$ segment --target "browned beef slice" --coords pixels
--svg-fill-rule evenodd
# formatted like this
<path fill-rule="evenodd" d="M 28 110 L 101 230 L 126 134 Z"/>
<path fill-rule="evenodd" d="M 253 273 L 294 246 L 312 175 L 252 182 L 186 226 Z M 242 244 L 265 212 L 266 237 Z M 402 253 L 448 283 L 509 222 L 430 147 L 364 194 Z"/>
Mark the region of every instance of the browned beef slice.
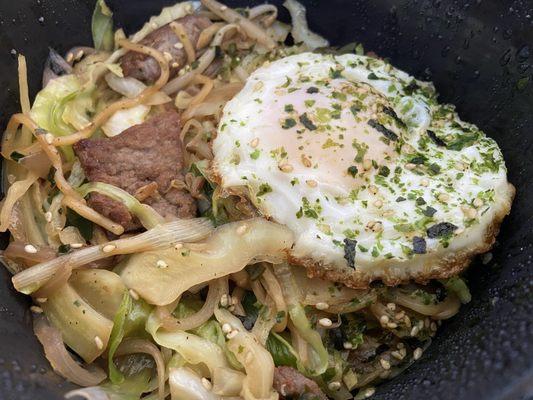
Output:
<path fill-rule="evenodd" d="M 169 52 L 172 56 L 170 75 L 171 78 L 175 76 L 181 67 L 186 64 L 187 57 L 184 48 L 177 48 L 174 45 L 180 42 L 177 36 L 169 25 L 167 24 L 146 36 L 140 43 L 153 48 L 161 52 Z M 153 83 L 160 76 L 160 69 L 159 65 L 155 59 L 140 53 L 130 51 L 122 57 L 121 64 L 124 74 L 149 83 Z M 189 15 L 175 21 L 183 25 L 191 42 L 195 47 L 201 31 L 212 24 L 209 19 L 205 17 L 194 15 Z M 174 62 L 178 63 L 178 67 L 171 67 Z"/>
<path fill-rule="evenodd" d="M 306 394 L 310 395 L 315 398 L 322 400 L 327 400 L 327 396 L 322 391 L 319 387 L 316 382 L 306 377 L 292 367 L 285 366 L 275 367 L 273 387 L 284 399 L 295 398 L 299 398 L 301 395 Z"/>
<path fill-rule="evenodd" d="M 143 201 L 158 211 L 165 218 L 186 218 L 195 216 L 196 206 L 194 199 L 188 192 L 171 187 L 172 180 L 182 180 L 183 156 L 183 149 L 180 137 L 179 117 L 176 112 L 170 111 L 158 115 L 141 124 L 131 127 L 115 137 L 82 140 L 73 146 L 89 181 L 108 183 L 121 188 L 133 195 L 140 188 L 152 182 L 157 182 L 158 192 Z M 94 209 L 130 230 L 140 227 L 137 221 L 122 204 L 98 193 L 92 193 L 88 202 Z"/>

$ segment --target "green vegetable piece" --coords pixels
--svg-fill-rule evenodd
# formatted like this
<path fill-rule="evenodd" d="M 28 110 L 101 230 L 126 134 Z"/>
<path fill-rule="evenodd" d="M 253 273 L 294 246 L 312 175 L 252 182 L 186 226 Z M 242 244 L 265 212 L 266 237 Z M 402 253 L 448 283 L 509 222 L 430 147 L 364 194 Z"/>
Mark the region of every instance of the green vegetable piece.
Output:
<path fill-rule="evenodd" d="M 94 46 L 96 50 L 111 51 L 114 47 L 114 36 L 112 15 L 114 15 L 106 4 L 104 0 L 98 0 L 96 3 L 92 18 L 92 22 L 91 26 Z"/>
<path fill-rule="evenodd" d="M 132 307 L 132 300 L 128 292 L 125 292 L 119 308 L 113 320 L 113 328 L 111 332 L 109 343 L 108 367 L 109 371 L 109 377 L 112 383 L 119 384 L 124 381 L 124 376 L 117 368 L 113 361 L 113 357 L 118 347 L 122 341 L 125 335 L 125 324 Z"/>

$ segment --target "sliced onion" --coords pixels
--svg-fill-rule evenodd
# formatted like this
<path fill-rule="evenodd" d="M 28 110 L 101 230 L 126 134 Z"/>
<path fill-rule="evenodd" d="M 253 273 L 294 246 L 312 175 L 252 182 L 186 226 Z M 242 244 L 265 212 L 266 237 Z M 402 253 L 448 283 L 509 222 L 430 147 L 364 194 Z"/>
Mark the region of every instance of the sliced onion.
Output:
<path fill-rule="evenodd" d="M 56 257 L 56 251 L 49 247 L 38 247 L 36 253 L 30 253 L 25 250 L 26 244 L 16 240 L 11 242 L 10 242 L 8 246 L 4 252 L 4 256 L 10 259 L 21 259 L 28 263 L 33 264 L 47 261 L 52 259 Z"/>
<path fill-rule="evenodd" d="M 94 367 L 92 372 L 81 366 L 75 361 L 67 350 L 63 342 L 60 331 L 50 325 L 44 316 L 40 315 L 34 318 L 34 330 L 35 334 L 43 346 L 45 355 L 55 372 L 70 381 L 81 386 L 94 386 L 103 381 L 106 377 L 105 372 L 98 367 Z"/>
<path fill-rule="evenodd" d="M 386 297 L 390 300 L 400 305 L 411 309 L 423 315 L 426 315 L 436 319 L 444 319 L 449 318 L 457 313 L 461 304 L 457 296 L 452 294 L 447 296 L 445 300 L 436 304 L 424 304 L 418 297 L 403 293 L 400 289 L 393 288 L 386 291 Z"/>
<path fill-rule="evenodd" d="M 185 367 L 171 369 L 169 373 L 169 382 L 172 400 L 220 400 L 221 397 L 208 390 L 203 384 L 200 376 L 195 373 L 192 369 Z"/>
<path fill-rule="evenodd" d="M 41 178 L 46 178 L 50 170 L 51 164 L 48 158 L 44 152 L 40 151 L 35 153 L 28 155 L 24 157 L 19 160 L 19 164 L 23 165 L 27 169 Z"/>
<path fill-rule="evenodd" d="M 68 399 L 80 396 L 87 400 L 109 400 L 109 396 L 102 388 L 97 386 L 87 387 L 82 389 L 78 389 L 70 391 L 65 394 L 65 398 Z"/>
<path fill-rule="evenodd" d="M 292 35 L 296 43 L 304 43 L 309 50 L 313 50 L 322 47 L 326 47 L 330 44 L 326 39 L 312 32 L 308 27 L 306 16 L 306 8 L 296 0 L 286 0 L 283 4 L 284 7 L 288 9 L 291 16 L 292 24 Z"/>

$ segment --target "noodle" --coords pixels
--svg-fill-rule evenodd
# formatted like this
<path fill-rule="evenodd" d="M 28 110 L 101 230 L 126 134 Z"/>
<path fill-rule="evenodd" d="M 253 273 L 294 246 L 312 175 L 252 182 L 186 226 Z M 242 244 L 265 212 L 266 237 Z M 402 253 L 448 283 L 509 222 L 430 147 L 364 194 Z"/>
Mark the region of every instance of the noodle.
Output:
<path fill-rule="evenodd" d="M 188 64 L 192 64 L 195 61 L 196 57 L 194 46 L 191 42 L 187 33 L 185 29 L 182 24 L 175 22 L 171 22 L 170 26 L 183 45 L 187 56 L 187 60 Z"/>

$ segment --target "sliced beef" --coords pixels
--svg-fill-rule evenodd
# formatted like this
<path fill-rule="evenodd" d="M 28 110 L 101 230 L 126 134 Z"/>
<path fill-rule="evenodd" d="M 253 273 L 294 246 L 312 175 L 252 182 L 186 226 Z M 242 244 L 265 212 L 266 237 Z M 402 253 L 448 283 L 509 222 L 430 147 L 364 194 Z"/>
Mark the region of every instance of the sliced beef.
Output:
<path fill-rule="evenodd" d="M 273 387 L 280 395 L 283 399 L 299 399 L 300 397 L 311 400 L 316 399 L 323 400 L 327 400 L 327 396 L 322 391 L 319 387 L 316 382 L 306 377 L 292 367 L 285 366 L 275 367 Z"/>
<path fill-rule="evenodd" d="M 181 42 L 170 26 L 167 24 L 147 35 L 140 43 L 153 48 L 163 53 L 167 52 L 173 57 L 169 63 L 171 67 L 170 72 L 170 78 L 174 77 L 180 69 L 186 64 L 187 58 L 185 50 L 182 46 L 177 44 Z M 121 66 L 125 76 L 130 76 L 148 83 L 152 83 L 157 80 L 160 74 L 160 69 L 159 65 L 155 59 L 140 53 L 130 51 L 123 56 L 121 60 Z M 211 25 L 211 21 L 205 17 L 194 15 L 190 15 L 177 19 L 175 22 L 182 24 L 193 46 L 196 46 L 201 31 Z M 177 63 L 178 66 L 172 67 L 172 63 Z"/>
<path fill-rule="evenodd" d="M 115 137 L 83 140 L 75 144 L 74 148 L 89 181 L 108 183 L 123 189 L 134 196 L 139 189 L 155 182 L 157 190 L 142 202 L 150 205 L 166 218 L 185 218 L 194 217 L 196 213 L 196 203 L 189 193 L 172 186 L 172 180 L 183 180 L 183 148 L 180 138 L 179 118 L 176 112 L 170 111 L 158 115 L 141 124 L 131 127 Z M 107 217 L 120 224 L 128 231 L 141 227 L 138 221 L 132 216 L 124 205 L 100 193 L 92 193 L 89 199 L 90 206 Z"/>

